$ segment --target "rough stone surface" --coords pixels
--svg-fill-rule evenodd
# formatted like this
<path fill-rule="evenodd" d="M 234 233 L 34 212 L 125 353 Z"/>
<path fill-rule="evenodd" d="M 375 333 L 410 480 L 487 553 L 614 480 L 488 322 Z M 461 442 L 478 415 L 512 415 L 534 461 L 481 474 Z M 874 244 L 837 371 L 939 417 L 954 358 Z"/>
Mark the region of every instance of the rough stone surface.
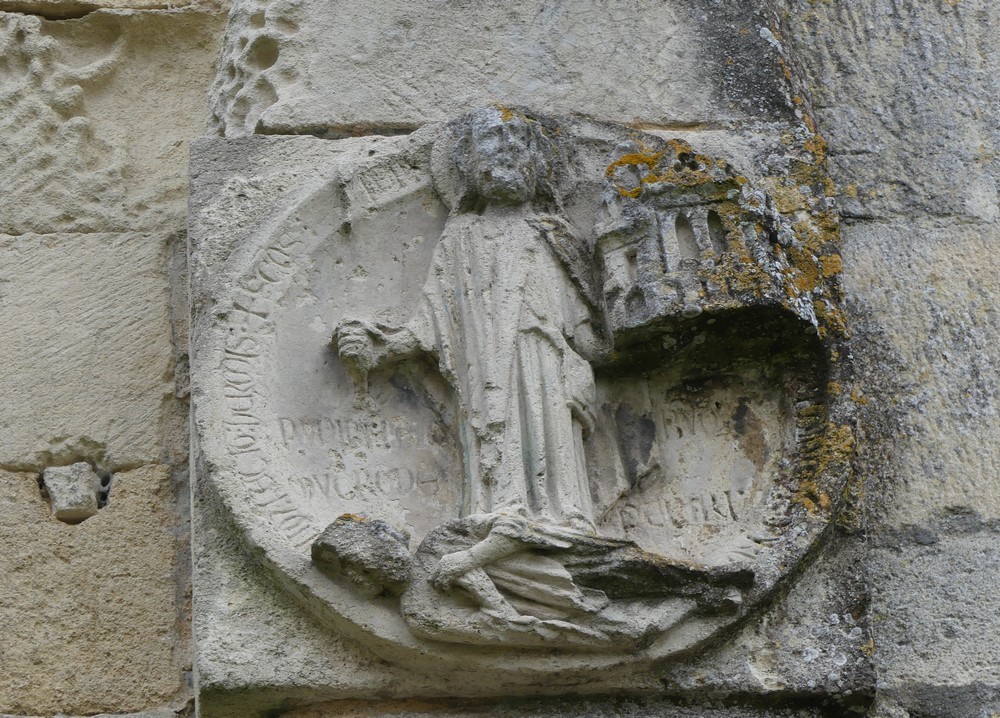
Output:
<path fill-rule="evenodd" d="M 866 447 L 862 449 L 872 555 L 874 657 L 878 672 L 877 716 L 992 716 L 998 711 L 1000 660 L 996 652 L 995 559 L 996 524 L 1000 503 L 996 376 L 1000 370 L 997 264 L 1000 117 L 994 101 L 1000 80 L 1000 58 L 992 35 L 1000 20 L 1000 7 L 987 0 L 932 3 L 819 3 L 789 0 L 784 5 L 785 45 L 798 63 L 812 101 L 813 119 L 828 143 L 831 173 L 844 214 L 844 277 L 856 334 L 851 350 L 859 372 L 858 401 L 864 404 Z"/>
<path fill-rule="evenodd" d="M 147 466 L 115 476 L 108 506 L 79 525 L 66 525 L 52 516 L 35 474 L 0 472 L 0 545 L 0 573 L 6 577 L 0 591 L 0 618 L 5 628 L 0 650 L 0 712 L 20 715 L 91 714 L 103 712 L 138 712 L 172 703 L 182 689 L 181 666 L 185 656 L 177 654 L 176 553 L 176 526 L 169 466 Z"/>
<path fill-rule="evenodd" d="M 142 11 L 171 10 L 218 12 L 227 9 L 224 0 L 190 0 L 178 2 L 167 0 L 0 0 L 0 12 L 30 14 L 36 15 L 51 20 L 76 19 L 98 10 L 106 9 L 115 10 L 138 10 Z"/>
<path fill-rule="evenodd" d="M 762 2 L 743 3 L 738 9 L 724 2 L 687 3 L 644 0 L 626 5 L 605 1 L 556 6 L 535 0 L 498 4 L 443 4 L 436 2 L 381 2 L 376 6 L 342 2 L 237 0 L 233 7 L 212 99 L 218 130 L 229 136 L 251 133 L 392 133 L 443 120 L 490 102 L 531 105 L 555 113 L 578 112 L 613 121 L 679 125 L 785 118 L 791 114 L 784 96 L 780 44 L 769 29 L 773 20 Z"/>
<path fill-rule="evenodd" d="M 996 550 L 1000 526 L 995 521 L 985 522 L 968 513 L 957 513 L 949 518 L 923 527 L 874 539 L 877 546 L 871 555 L 871 574 L 878 579 L 873 591 L 874 659 L 879 668 L 879 690 L 884 696 L 895 700 L 915 715 L 931 715 L 943 718 L 990 715 L 1000 710 L 1000 681 L 996 680 L 1000 657 L 996 624 L 1000 606 L 996 591 L 988 589 L 1000 580 L 1000 558 Z"/>
<path fill-rule="evenodd" d="M 103 471 L 159 461 L 164 448 L 164 427 L 174 399 L 173 355 L 168 299 L 167 257 L 172 238 L 161 234 L 67 235 L 0 237 L 0 301 L 3 307 L 0 324 L 9 340 L 0 344 L 0 391 L 7 399 L 0 421 L 4 441 L 0 449 L 0 467 L 40 471 L 44 466 L 85 460 Z"/>
<path fill-rule="evenodd" d="M 90 465 L 83 461 L 66 467 L 52 467 L 45 469 L 42 475 L 43 483 L 51 503 L 53 515 L 58 519 L 67 523 L 78 523 L 96 514 L 98 510 L 98 501 L 101 481 Z"/>
<path fill-rule="evenodd" d="M 349 701 L 290 711 L 282 715 L 286 718 L 402 718 L 545 718 L 557 715 L 570 715 L 582 718 L 820 718 L 827 715 L 822 709 L 805 708 L 797 709 L 781 709 L 699 706 L 681 706 L 662 700 L 645 701 L 626 698 L 600 698 L 589 700 L 579 699 L 505 702 L 498 704 L 469 704 L 427 701 L 419 702 L 369 702 Z"/>
<path fill-rule="evenodd" d="M 372 597 L 385 593 L 398 595 L 402 593 L 410 578 L 410 557 L 408 549 L 409 537 L 382 521 L 349 515 L 345 515 L 332 522 L 312 545 L 311 552 L 313 563 L 334 577 L 345 576 L 365 595 Z"/>
<path fill-rule="evenodd" d="M 433 144 L 442 127 L 427 127 L 406 138 L 362 138 L 332 142 L 308 138 L 262 138 L 202 141 L 195 145 L 191 210 L 192 304 L 195 310 L 193 388 L 196 413 L 199 498 L 195 512 L 205 529 L 196 529 L 196 630 L 199 707 L 204 716 L 233 716 L 246 701 L 266 712 L 285 698 L 305 702 L 331 696 L 362 698 L 392 674 L 397 681 L 379 691 L 386 696 L 506 695 L 556 692 L 580 681 L 575 660 L 591 671 L 587 656 L 560 657 L 527 667 L 532 657 L 508 653 L 487 665 L 484 658 L 460 644 L 493 639 L 518 645 L 517 629 L 483 638 L 461 628 L 447 638 L 453 645 L 443 648 L 429 641 L 420 643 L 420 656 L 409 654 L 416 638 L 388 597 L 358 596 L 348 583 L 320 575 L 321 568 L 308 562 L 309 545 L 339 514 L 371 511 L 387 524 L 405 527 L 420 537 L 458 514 L 456 482 L 463 481 L 446 442 L 456 425 L 447 423 L 450 410 L 422 368 L 414 367 L 415 381 L 405 373 L 388 382 L 372 363 L 352 379 L 342 364 L 355 333 L 343 329 L 353 310 L 389 337 L 427 331 L 415 320 L 398 333 L 392 331 L 413 315 L 422 284 L 426 295 L 434 292 L 434 275 L 427 268 L 432 243 L 452 221 L 454 228 L 476 223 L 457 209 L 468 189 L 446 174 L 454 138 Z M 852 575 L 853 587 L 824 574 L 795 595 L 796 624 L 780 627 L 770 634 L 754 637 L 743 630 L 757 618 L 749 615 L 738 628 L 743 645 L 729 660 L 704 671 L 700 685 L 692 675 L 676 678 L 677 691 L 694 693 L 707 687 L 723 693 L 766 690 L 779 694 L 860 691 L 858 701 L 863 702 L 872 678 L 867 664 L 863 584 Z M 627 183 L 637 155 L 649 164 L 646 185 L 665 185 L 650 192 L 677 202 L 664 208 L 672 228 L 685 199 L 670 193 L 670 180 L 649 179 L 671 171 L 673 161 L 689 151 L 683 141 L 668 143 L 603 125 L 565 119 L 557 136 L 581 146 L 566 215 L 598 232 L 596 201 L 611 176 L 616 184 L 607 204 L 643 194 Z M 711 557 L 723 568 L 714 573 L 703 566 L 658 566 L 670 580 L 641 588 L 685 596 L 694 611 L 718 611 L 726 616 L 697 623 L 678 640 L 696 642 L 734 618 L 732 592 L 699 590 L 699 581 L 738 591 L 752 572 L 726 570 L 737 554 L 754 561 L 750 527 L 727 514 L 727 521 L 706 532 L 696 528 L 655 550 L 665 552 L 687 550 L 682 559 L 699 563 Z M 794 534 L 809 542 L 829 520 L 823 513 L 840 490 L 813 485 L 796 493 Z M 343 638 L 313 634 L 317 625 L 288 606 L 277 612 L 271 599 L 256 606 L 264 585 L 275 577 L 296 595 L 316 593 L 305 603 Z M 766 455 L 776 461 L 783 453 L 785 412 L 763 409 L 757 428 Z M 628 601 L 641 582 L 629 582 L 630 560 L 648 569 L 652 564 L 616 533 L 626 580 L 602 584 Z M 631 690 L 651 690 L 663 677 L 652 671 L 625 671 L 620 683 L 605 675 L 590 678 L 591 690 L 626 684 Z M 730 439 L 722 439 L 718 447 L 699 451 L 706 441 L 689 437 L 691 457 L 741 468 Z M 740 194 L 723 164 L 711 164 L 720 195 L 706 194 L 706 202 L 734 201 Z M 581 533 L 550 531 L 548 550 L 567 540 L 584 556 L 601 543 Z M 728 419 L 701 417 L 713 430 L 693 419 L 682 428 L 696 436 L 729 436 Z M 712 257 L 727 251 L 712 249 L 710 233 L 699 223 L 690 249 L 713 268 Z M 573 640 L 573 630 L 554 622 L 543 626 L 533 641 Z M 694 492 L 710 476 L 743 476 L 740 468 L 683 474 Z M 773 655 L 779 642 L 795 635 L 800 625 L 810 634 L 796 643 L 798 652 L 788 659 Z M 349 639 L 359 640 L 395 667 L 378 673 Z M 693 256 L 683 265 L 673 234 L 663 239 L 678 266 L 702 266 Z M 272 359 L 269 342 L 276 336 L 281 359 L 272 370 L 261 371 L 258 362 Z M 448 248 L 439 258 L 439 273 L 460 275 L 461 263 L 449 262 Z M 722 392 L 716 398 L 716 411 L 732 412 L 740 401 Z M 787 569 L 782 561 L 766 559 L 757 569 L 776 577 Z M 493 532 L 490 520 L 472 526 L 453 525 L 454 532 Z M 368 406 L 383 401 L 392 426 L 384 426 Z M 654 540 L 663 532 L 641 523 L 636 541 Z M 629 220 L 648 216 L 637 209 L 632 217 L 617 216 L 619 232 L 630 231 Z M 528 522 L 518 539 L 539 542 L 537 527 Z M 249 558 L 231 542 L 230 531 L 254 548 Z M 415 465 L 422 482 L 403 485 L 404 470 Z M 644 629 L 641 615 L 633 632 L 609 633 L 622 643 Z M 553 264 L 550 273 L 568 293 L 574 286 Z M 224 347 L 214 339 L 219 322 L 232 322 L 232 332 L 223 332 Z M 273 656 L 282 655 L 302 672 L 295 678 Z M 752 139 L 738 144 L 747 157 L 760 156 Z M 771 660 L 751 658 L 757 646 L 771 646 Z M 441 559 L 433 544 L 420 559 L 434 565 Z M 421 614 L 421 630 L 433 634 L 435 618 Z M 816 465 L 842 466 L 837 450 Z M 414 414 L 429 401 L 438 408 L 432 417 Z M 669 301 L 655 312 L 679 312 L 682 305 Z M 823 666 L 825 680 L 809 684 L 809 676 Z M 809 299 L 790 303 L 809 317 Z M 812 663 L 807 670 L 795 670 L 800 653 Z M 254 495 L 235 499 L 230 493 L 250 487 Z M 734 680 L 726 672 L 737 663 L 745 666 Z M 711 507 L 711 488 L 695 498 Z M 519 128 L 528 120 L 505 120 L 502 111 L 489 111 Z M 604 476 L 605 492 L 616 474 L 612 466 Z M 710 140 L 724 151 L 727 141 L 715 133 Z M 290 279 L 295 298 L 279 294 Z M 422 452 L 419 462 L 406 458 L 413 447 Z M 552 682 L 539 680 L 539 669 L 554 675 Z M 220 375 L 225 383 L 224 398 L 217 400 Z M 763 484 L 770 485 L 769 469 L 760 468 Z M 262 613 L 270 617 L 265 631 L 256 617 Z M 526 661 L 525 670 L 511 666 L 511 658 Z M 630 142 L 647 153 L 626 154 Z M 758 402 L 757 393 L 742 394 L 744 402 Z M 454 662 L 454 670 L 441 670 L 440 661 Z M 484 121 L 484 133 L 503 125 Z M 692 155 L 688 162 L 707 163 L 708 158 Z M 784 140 L 772 137 L 771 155 Z M 779 284 L 799 270 L 788 267 Z M 446 543 L 456 537 L 439 533 L 437 540 Z M 719 302 L 739 301 L 722 292 Z M 501 667 L 512 678 L 499 681 Z M 747 361 L 754 354 L 748 349 L 740 354 Z M 333 669 L 355 661 L 353 669 Z M 686 454 L 670 460 L 683 465 Z M 369 384 L 359 375 L 373 372 Z M 760 518 L 755 507 L 748 522 Z M 525 288 L 512 285 L 512 296 Z M 290 320 L 283 312 L 301 313 Z M 772 623 L 782 624 L 784 611 Z M 449 470 L 437 472 L 438 461 Z M 474 321 L 468 332 L 480 331 Z M 423 607 L 418 597 L 410 606 Z M 324 652 L 320 640 L 332 645 Z"/>
<path fill-rule="evenodd" d="M 0 13 L 0 50 L 7 64 L 0 76 L 0 152 L 8 169 L 0 180 L 0 234 L 120 231 L 180 231 L 185 226 L 187 140 L 202 133 L 206 117 L 204 94 L 211 81 L 224 14 L 220 12 L 172 12 L 97 11 L 79 19 L 51 21 L 32 15 Z"/>
<path fill-rule="evenodd" d="M 998 225 L 973 225 L 913 220 L 888 223 L 862 222 L 845 230 L 845 285 L 868 320 L 878 326 L 896 357 L 896 378 L 902 389 L 894 396 L 876 397 L 886 411 L 902 415 L 899 433 L 885 439 L 897 461 L 891 483 L 881 484 L 869 499 L 880 515 L 878 529 L 925 525 L 953 511 L 972 512 L 985 519 L 1000 519 L 1000 490 L 995 479 L 1000 453 L 996 376 L 1000 365 L 1000 317 L 994 299 L 1000 292 L 1000 262 L 994 249 L 1000 238 Z M 862 358 L 873 347 L 858 347 Z M 917 292 L 920 299 L 905 300 Z"/>
<path fill-rule="evenodd" d="M 823 266 L 842 264 L 851 339 L 843 354 L 858 375 L 838 388 L 856 404 L 853 506 L 776 601 L 701 656 L 668 666 L 633 687 L 698 702 L 725 697 L 724 707 L 632 699 L 449 701 L 484 673 L 453 677 L 419 660 L 400 668 L 303 610 L 255 559 L 214 496 L 199 496 L 195 518 L 199 695 L 204 718 L 378 716 L 445 718 L 567 715 L 780 718 L 866 714 L 874 718 L 993 718 L 1000 713 L 997 581 L 1000 496 L 997 414 L 1000 179 L 1000 5 L 990 0 L 832 2 L 817 0 L 723 0 L 470 3 L 237 0 L 227 24 L 222 3 L 154 0 L 0 0 L 0 234 L 0 392 L 0 467 L 32 473 L 0 473 L 0 621 L 0 716 L 184 716 L 185 616 L 184 519 L 172 515 L 171 480 L 183 492 L 183 466 L 125 470 L 148 462 L 183 463 L 187 300 L 184 255 L 187 144 L 214 111 L 211 130 L 233 136 L 250 133 L 397 134 L 492 102 L 589 115 L 692 141 L 703 153 L 725 157 L 798 221 L 817 216 L 835 198 L 844 218 L 841 252 Z M 253 145 L 200 143 L 191 223 L 204 242 L 193 269 L 196 307 L 205 277 L 303 183 L 318 181 L 348 146 L 311 138 L 259 138 Z M 44 497 L 40 473 L 78 460 L 115 473 L 110 505 L 75 526 L 59 522 Z M 328 451 L 330 430 L 303 413 L 278 425 L 280 440 L 307 452 Z M 795 172 L 807 136 L 814 167 L 826 162 L 834 183 L 821 192 Z M 591 682 L 545 687 L 548 691 L 587 692 Z M 360 270 L 344 279 L 345 288 L 367 281 Z M 361 246 L 353 269 L 367 267 Z M 298 298 L 305 316 L 314 299 Z M 799 497 L 816 505 L 821 492 Z"/>
<path fill-rule="evenodd" d="M 427 690 L 427 677 L 401 672 L 372 655 L 362 645 L 335 635 L 328 628 L 290 603 L 283 589 L 261 572 L 259 566 L 247 562 L 244 547 L 228 525 L 227 519 L 201 491 L 194 494 L 193 536 L 194 546 L 194 629 L 197 651 L 199 715 L 223 718 L 248 718 L 287 706 L 289 702 L 306 705 L 349 697 L 358 694 L 381 696 L 410 691 Z M 247 712 L 250 705 L 257 713 Z"/>

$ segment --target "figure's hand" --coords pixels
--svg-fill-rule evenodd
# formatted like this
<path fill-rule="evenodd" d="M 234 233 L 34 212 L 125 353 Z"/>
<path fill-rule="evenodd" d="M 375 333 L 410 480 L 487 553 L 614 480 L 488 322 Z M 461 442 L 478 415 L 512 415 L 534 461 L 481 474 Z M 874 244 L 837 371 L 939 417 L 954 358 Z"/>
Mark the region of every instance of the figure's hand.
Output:
<path fill-rule="evenodd" d="M 436 588 L 443 590 L 448 589 L 465 574 L 478 567 L 468 551 L 460 551 L 440 557 L 438 566 L 431 577 L 431 581 Z"/>
<path fill-rule="evenodd" d="M 338 325 L 332 338 L 332 342 L 335 346 L 340 357 L 349 368 L 361 374 L 365 375 L 379 364 L 384 354 L 384 349 L 386 340 L 383 332 L 373 324 L 360 320 L 346 320 Z"/>
<path fill-rule="evenodd" d="M 579 422 L 582 430 L 583 438 L 588 438 L 593 432 L 596 422 L 596 418 L 592 410 L 586 405 L 581 402 L 571 398 L 567 403 L 573 418 Z"/>

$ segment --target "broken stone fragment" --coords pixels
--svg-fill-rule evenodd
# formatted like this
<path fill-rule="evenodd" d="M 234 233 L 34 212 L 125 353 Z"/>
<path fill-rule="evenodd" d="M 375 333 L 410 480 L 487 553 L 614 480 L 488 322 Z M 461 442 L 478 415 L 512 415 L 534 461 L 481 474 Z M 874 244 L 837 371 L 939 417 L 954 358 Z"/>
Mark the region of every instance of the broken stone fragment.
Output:
<path fill-rule="evenodd" d="M 72 524 L 78 523 L 96 514 L 99 506 L 100 479 L 89 464 L 81 462 L 67 466 L 46 468 L 43 473 L 43 481 L 50 498 L 53 515 L 61 521 Z"/>
<path fill-rule="evenodd" d="M 311 555 L 314 563 L 327 575 L 346 578 L 365 596 L 373 598 L 380 595 L 401 595 L 410 580 L 411 559 L 408 548 L 409 535 L 396 529 L 384 521 L 353 514 L 344 514 L 335 520 L 312 545 Z"/>

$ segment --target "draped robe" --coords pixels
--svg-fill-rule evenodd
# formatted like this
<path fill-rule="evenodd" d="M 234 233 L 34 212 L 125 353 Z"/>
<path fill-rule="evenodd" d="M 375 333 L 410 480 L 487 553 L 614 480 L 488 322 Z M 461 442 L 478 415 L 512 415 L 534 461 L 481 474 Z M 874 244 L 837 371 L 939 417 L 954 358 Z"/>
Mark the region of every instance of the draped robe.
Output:
<path fill-rule="evenodd" d="M 581 291 L 530 212 L 522 208 L 488 208 L 484 214 L 452 213 L 435 250 L 419 309 L 407 325 L 424 349 L 437 355 L 441 371 L 457 394 L 465 470 L 464 514 L 504 512 L 561 524 L 575 518 L 593 522 L 593 510 L 583 451 L 583 426 L 579 420 L 581 412 L 589 412 L 596 396 L 591 365 L 574 348 L 575 338 L 589 331 L 590 312 Z"/>

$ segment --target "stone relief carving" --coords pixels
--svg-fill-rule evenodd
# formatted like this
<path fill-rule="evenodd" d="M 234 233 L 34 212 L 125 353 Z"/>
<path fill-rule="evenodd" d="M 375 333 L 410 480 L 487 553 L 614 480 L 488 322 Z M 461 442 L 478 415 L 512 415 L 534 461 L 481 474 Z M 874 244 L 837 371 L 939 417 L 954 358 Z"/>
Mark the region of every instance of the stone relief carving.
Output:
<path fill-rule="evenodd" d="M 550 118 L 508 108 L 489 108 L 400 138 L 350 141 L 324 183 L 307 187 L 250 233 L 216 279 L 203 279 L 204 308 L 196 322 L 195 419 L 201 446 L 201 472 L 270 568 L 322 616 L 394 658 L 411 653 L 448 664 L 484 662 L 499 670 L 602 671 L 665 658 L 703 643 L 765 602 L 815 545 L 836 513 L 849 470 L 850 440 L 831 419 L 829 342 L 823 343 L 812 292 L 803 290 L 789 252 L 799 240 L 766 195 L 722 160 L 699 155 L 688 145 L 611 125 Z M 525 648 L 558 649 L 561 659 L 546 665 Z"/>

